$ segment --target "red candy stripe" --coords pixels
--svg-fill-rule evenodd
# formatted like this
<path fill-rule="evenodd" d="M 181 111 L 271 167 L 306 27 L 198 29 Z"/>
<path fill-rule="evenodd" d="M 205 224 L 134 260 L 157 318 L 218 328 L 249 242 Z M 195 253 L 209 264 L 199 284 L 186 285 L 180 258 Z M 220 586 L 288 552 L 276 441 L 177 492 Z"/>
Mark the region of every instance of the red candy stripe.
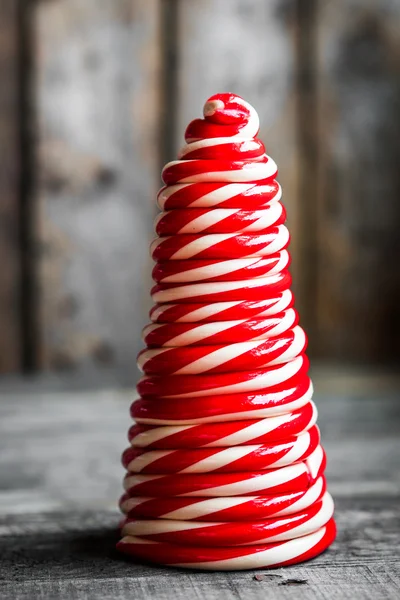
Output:
<path fill-rule="evenodd" d="M 231 281 L 241 280 L 249 278 L 259 278 L 277 274 L 288 267 L 290 262 L 290 257 L 288 251 L 284 250 L 280 252 L 264 258 L 259 257 L 229 260 L 180 260 L 157 263 L 153 269 L 152 275 L 154 280 L 161 283 L 173 283 Z"/>
<path fill-rule="evenodd" d="M 186 323 L 150 324 L 143 329 L 143 340 L 149 348 L 166 346 L 171 347 L 177 346 L 230 344 L 236 342 L 264 339 L 279 336 L 298 324 L 298 314 L 293 308 L 265 319 L 255 319 L 227 321 L 221 321 L 206 323 Z"/>
<path fill-rule="evenodd" d="M 225 138 L 234 137 L 237 139 L 252 139 L 257 135 L 259 128 L 259 120 L 258 115 L 254 108 L 240 97 L 232 94 L 224 93 L 210 97 L 204 106 L 203 111 L 204 119 L 195 119 L 188 126 L 185 132 L 185 140 L 189 143 L 198 140 L 210 138 Z"/>
<path fill-rule="evenodd" d="M 135 424 L 129 430 L 128 437 L 133 447 L 160 448 L 168 449 L 185 448 L 195 448 L 204 446 L 213 447 L 223 447 L 247 444 L 264 443 L 269 443 L 283 440 L 291 436 L 297 436 L 310 428 L 316 422 L 317 412 L 315 405 L 311 401 L 304 406 L 292 412 L 269 418 L 231 422 L 216 423 L 204 425 L 178 426 L 169 426 L 157 427 Z"/>
<path fill-rule="evenodd" d="M 227 141 L 226 139 L 221 143 L 216 143 L 218 140 L 203 140 L 197 142 L 193 142 L 183 147 L 178 154 L 178 158 L 187 160 L 196 159 L 209 159 L 214 160 L 227 159 L 236 160 L 257 158 L 265 154 L 265 148 L 263 142 L 258 139 Z"/>
<path fill-rule="evenodd" d="M 129 472 L 162 474 L 167 473 L 206 473 L 210 471 L 214 473 L 242 472 L 283 467 L 304 460 L 313 453 L 319 443 L 320 439 L 318 428 L 314 426 L 307 432 L 269 445 L 263 444 L 239 446 L 224 448 L 187 448 L 175 450 L 149 450 L 130 447 L 123 452 L 122 461 L 124 466 Z"/>
<path fill-rule="evenodd" d="M 310 379 L 302 373 L 283 384 L 269 388 L 265 392 L 229 394 L 213 396 L 213 395 L 191 398 L 168 398 L 156 397 L 136 400 L 131 406 L 131 415 L 138 422 L 156 424 L 189 424 L 243 420 L 247 418 L 267 418 L 295 410 L 307 404 L 311 399 L 313 391 Z"/>
<path fill-rule="evenodd" d="M 279 517 L 272 517 L 263 521 L 227 522 L 222 523 L 173 520 L 146 520 L 128 519 L 123 523 L 122 536 L 138 536 L 148 540 L 190 546 L 213 546 L 217 547 L 250 545 L 287 540 L 314 532 L 326 525 L 333 515 L 333 501 L 327 492 L 321 501 L 317 502 L 312 506 L 291 516 Z"/>
<path fill-rule="evenodd" d="M 157 261 L 189 259 L 228 259 L 259 256 L 268 256 L 286 248 L 289 244 L 290 240 L 289 232 L 285 225 L 271 226 L 267 233 L 257 234 L 234 234 L 230 233 L 212 234 L 184 234 L 158 238 L 154 240 L 150 247 L 152 258 Z"/>
<path fill-rule="evenodd" d="M 153 322 L 160 323 L 167 323 L 179 321 L 183 323 L 191 323 L 234 320 L 238 319 L 261 318 L 276 315 L 293 306 L 293 293 L 289 290 L 285 290 L 279 293 L 273 298 L 268 298 L 256 301 L 244 301 L 216 302 L 212 304 L 202 303 L 168 304 L 157 304 L 150 310 L 150 317 Z"/>
<path fill-rule="evenodd" d="M 264 208 L 281 199 L 282 191 L 279 183 L 275 180 L 268 180 L 263 182 L 253 183 L 220 183 L 222 182 L 179 184 L 164 187 L 159 191 L 157 199 L 158 206 L 163 210 L 167 210 L 179 208 L 209 208 L 213 207 L 224 208 L 234 208 L 252 210 Z"/>
<path fill-rule="evenodd" d="M 125 493 L 120 500 L 120 508 L 129 518 L 187 520 L 202 522 L 238 522 L 264 520 L 273 517 L 292 515 L 309 508 L 324 496 L 326 489 L 326 482 L 324 477 L 319 477 L 308 489 L 275 495 L 214 497 L 209 498 L 181 496 L 166 496 L 159 498 L 139 497 L 141 496 L 131 497 Z"/>
<path fill-rule="evenodd" d="M 326 458 L 321 446 L 317 446 L 313 453 L 304 461 L 274 469 L 259 471 L 248 471 L 241 473 L 189 473 L 167 474 L 127 474 L 124 481 L 125 488 L 130 496 L 164 496 L 167 489 L 168 495 L 203 496 L 211 497 L 218 496 L 227 496 L 263 494 L 277 494 L 308 489 L 325 470 Z"/>
<path fill-rule="evenodd" d="M 137 389 L 141 397 L 190 398 L 213 395 L 215 396 L 253 392 L 270 391 L 269 388 L 274 388 L 286 382 L 300 372 L 305 370 L 308 365 L 308 359 L 304 354 L 291 361 L 264 369 L 247 372 L 248 371 L 216 374 L 191 375 L 145 376 L 138 382 Z"/>
<path fill-rule="evenodd" d="M 174 544 L 151 542 L 138 537 L 126 536 L 117 544 L 118 550 L 135 557 L 147 561 L 183 567 L 211 570 L 234 570 L 281 566 L 293 564 L 307 560 L 321 553 L 332 543 L 336 536 L 336 527 L 332 518 L 326 526 L 313 533 L 286 541 L 267 544 L 259 546 L 223 547 L 207 547 L 181 546 Z"/>
<path fill-rule="evenodd" d="M 160 236 L 179 234 L 195 234 L 203 232 L 209 234 L 267 232 L 270 227 L 283 224 L 286 219 L 286 213 L 282 203 L 276 202 L 262 210 L 254 211 L 248 211 L 236 209 L 217 209 L 195 208 L 176 210 L 160 213 L 155 222 L 155 231 Z"/>
<path fill-rule="evenodd" d="M 289 361 L 300 355 L 305 349 L 307 341 L 304 331 L 298 326 L 278 337 L 226 345 L 189 346 L 183 347 L 168 347 L 143 350 L 138 357 L 138 366 L 145 374 L 172 375 L 211 373 L 227 373 L 260 369 Z"/>
<path fill-rule="evenodd" d="M 198 299 L 204 302 L 219 302 L 241 300 L 245 297 L 250 300 L 261 300 L 267 298 L 274 298 L 281 292 L 288 288 L 291 283 L 291 277 L 289 272 L 284 271 L 277 274 L 250 280 L 241 280 L 216 282 L 179 284 L 171 283 L 161 283 L 154 286 L 151 291 L 152 299 L 156 302 L 173 302 L 184 303 L 189 302 L 194 299 Z"/>

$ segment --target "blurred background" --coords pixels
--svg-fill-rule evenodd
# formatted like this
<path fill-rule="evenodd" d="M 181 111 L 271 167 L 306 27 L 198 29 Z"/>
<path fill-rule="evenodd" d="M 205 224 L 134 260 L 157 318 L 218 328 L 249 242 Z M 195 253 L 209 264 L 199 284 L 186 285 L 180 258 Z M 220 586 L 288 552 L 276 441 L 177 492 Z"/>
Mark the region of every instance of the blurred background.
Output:
<path fill-rule="evenodd" d="M 203 102 L 213 93 L 229 91 L 241 95 L 258 109 L 261 121 L 260 136 L 278 165 L 292 236 L 292 268 L 297 305 L 310 338 L 310 357 L 331 364 L 400 364 L 400 334 L 400 0 L 1 0 L 0 9 L 0 374 L 51 373 L 72 379 L 78 376 L 130 385 L 138 378 L 134 357 L 141 346 L 140 331 L 148 319 L 151 263 L 148 253 L 162 164 L 174 158 L 188 121 L 201 115 Z"/>

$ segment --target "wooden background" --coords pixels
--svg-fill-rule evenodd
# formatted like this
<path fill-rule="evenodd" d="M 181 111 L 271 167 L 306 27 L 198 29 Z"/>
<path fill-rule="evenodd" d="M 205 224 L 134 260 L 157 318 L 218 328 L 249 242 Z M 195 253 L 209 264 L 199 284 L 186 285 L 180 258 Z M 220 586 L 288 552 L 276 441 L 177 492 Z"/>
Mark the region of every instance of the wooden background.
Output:
<path fill-rule="evenodd" d="M 148 254 L 160 167 L 174 156 L 189 120 L 200 115 L 203 102 L 216 91 L 235 91 L 256 106 L 262 122 L 260 135 L 279 167 L 292 236 L 294 286 L 302 321 L 310 336 L 310 354 L 330 360 L 383 362 L 399 360 L 400 248 L 400 0 L 47 0 L 1 0 L 0 5 L 0 324 L 0 372 L 20 372 L 45 370 L 95 373 L 100 370 L 116 374 L 119 382 L 131 382 L 136 378 L 135 355 L 141 345 L 140 330 L 147 320 L 151 266 Z"/>

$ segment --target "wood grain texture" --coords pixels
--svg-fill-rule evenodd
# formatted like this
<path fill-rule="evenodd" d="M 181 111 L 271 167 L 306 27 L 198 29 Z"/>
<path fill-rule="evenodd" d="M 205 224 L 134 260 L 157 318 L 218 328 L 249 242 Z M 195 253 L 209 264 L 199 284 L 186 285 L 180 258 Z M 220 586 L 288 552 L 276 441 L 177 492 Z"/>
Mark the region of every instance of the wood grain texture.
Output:
<path fill-rule="evenodd" d="M 20 308 L 20 225 L 19 186 L 20 164 L 19 139 L 20 134 L 18 109 L 19 105 L 19 32 L 18 24 L 19 18 L 19 3 L 15 0 L 3 0 L 0 5 L 0 145 L 1 150 L 0 173 L 0 254 L 2 261 L 0 272 L 0 372 L 8 372 L 20 369 L 22 356 L 21 343 Z"/>
<path fill-rule="evenodd" d="M 0 478 L 3 483 L 0 492 L 0 593 L 2 600 L 49 600 L 138 599 L 271 600 L 275 599 L 356 600 L 398 599 L 400 592 L 400 450 L 399 446 L 400 410 L 397 396 L 398 380 L 388 379 L 385 393 L 370 385 L 372 374 L 362 383 L 362 376 L 353 372 L 349 386 L 355 393 L 337 395 L 334 386 L 319 393 L 320 382 L 326 381 L 327 370 L 314 371 L 317 393 L 315 399 L 319 409 L 319 422 L 328 456 L 329 489 L 335 497 L 338 539 L 327 553 L 306 564 L 271 571 L 285 579 L 292 578 L 307 579 L 306 585 L 280 586 L 281 579 L 258 581 L 254 579 L 255 572 L 209 573 L 155 567 L 131 562 L 117 555 L 114 549 L 119 516 L 114 507 L 121 488 L 122 469 L 119 465 L 119 455 L 125 443 L 131 391 L 53 392 L 31 382 L 29 402 L 20 385 L 15 391 L 0 385 Z M 379 374 L 373 382 L 384 381 Z"/>
<path fill-rule="evenodd" d="M 317 80 L 315 66 L 317 55 L 316 33 L 317 25 L 317 0 L 309 0 L 305 2 L 297 0 L 296 4 L 296 109 L 296 132 L 297 150 L 299 157 L 297 206 L 297 219 L 298 243 L 296 247 L 298 270 L 295 274 L 296 296 L 296 305 L 309 338 L 309 353 L 313 355 L 318 344 L 315 307 L 317 289 L 316 284 L 318 239 L 317 186 L 316 167 L 318 159 L 317 112 Z"/>
<path fill-rule="evenodd" d="M 182 0 L 178 3 L 178 33 L 177 120 L 176 148 L 182 145 L 184 131 L 189 121 L 199 116 L 206 99 L 217 92 L 231 92 L 239 94 L 252 104 L 259 113 L 261 125 L 259 136 L 265 143 L 267 151 L 277 163 L 279 170 L 279 180 L 283 188 L 283 201 L 288 211 L 288 221 L 292 237 L 292 269 L 295 280 L 295 289 L 301 274 L 298 249 L 300 241 L 300 233 L 297 226 L 298 216 L 298 176 L 299 160 L 296 136 L 296 19 L 295 2 L 252 0 L 205 0 L 201 2 L 186 2 Z"/>
<path fill-rule="evenodd" d="M 120 381 L 132 381 L 136 374 L 133 361 L 140 345 L 140 333 L 149 307 L 150 269 L 148 246 L 153 234 L 151 225 L 159 179 L 157 137 L 159 122 L 159 81 L 160 58 L 159 33 L 159 2 L 134 0 L 55 0 L 36 4 L 35 27 L 37 43 L 37 78 L 36 95 L 39 124 L 38 132 L 39 208 L 37 222 L 37 242 L 41 258 L 39 272 L 40 298 L 41 367 L 59 370 L 109 369 L 119 373 Z"/>
<path fill-rule="evenodd" d="M 319 353 L 323 355 L 342 359 L 397 360 L 400 354 L 397 342 L 400 331 L 398 304 L 400 296 L 400 272 L 398 266 L 400 247 L 398 227 L 400 220 L 400 181 L 398 165 L 400 156 L 400 41 L 398 33 L 400 25 L 400 1 L 377 1 L 342 0 L 338 2 L 320 1 L 318 17 L 319 146 L 319 197 L 318 292 L 317 311 L 320 336 Z"/>

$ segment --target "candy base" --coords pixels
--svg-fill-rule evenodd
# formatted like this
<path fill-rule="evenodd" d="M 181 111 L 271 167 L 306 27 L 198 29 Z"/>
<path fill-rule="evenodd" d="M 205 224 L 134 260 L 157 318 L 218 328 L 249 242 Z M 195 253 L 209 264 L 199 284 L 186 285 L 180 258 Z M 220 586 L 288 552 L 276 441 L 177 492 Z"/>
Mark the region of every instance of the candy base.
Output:
<path fill-rule="evenodd" d="M 128 536 L 124 537 L 117 545 L 118 550 L 136 559 L 167 566 L 193 569 L 222 571 L 255 569 L 260 568 L 273 568 L 291 565 L 303 562 L 315 557 L 323 552 L 329 547 L 336 537 L 336 527 L 333 518 L 326 525 L 315 532 L 292 540 L 258 546 L 224 547 L 226 548 L 182 546 L 149 541 L 138 537 Z"/>

